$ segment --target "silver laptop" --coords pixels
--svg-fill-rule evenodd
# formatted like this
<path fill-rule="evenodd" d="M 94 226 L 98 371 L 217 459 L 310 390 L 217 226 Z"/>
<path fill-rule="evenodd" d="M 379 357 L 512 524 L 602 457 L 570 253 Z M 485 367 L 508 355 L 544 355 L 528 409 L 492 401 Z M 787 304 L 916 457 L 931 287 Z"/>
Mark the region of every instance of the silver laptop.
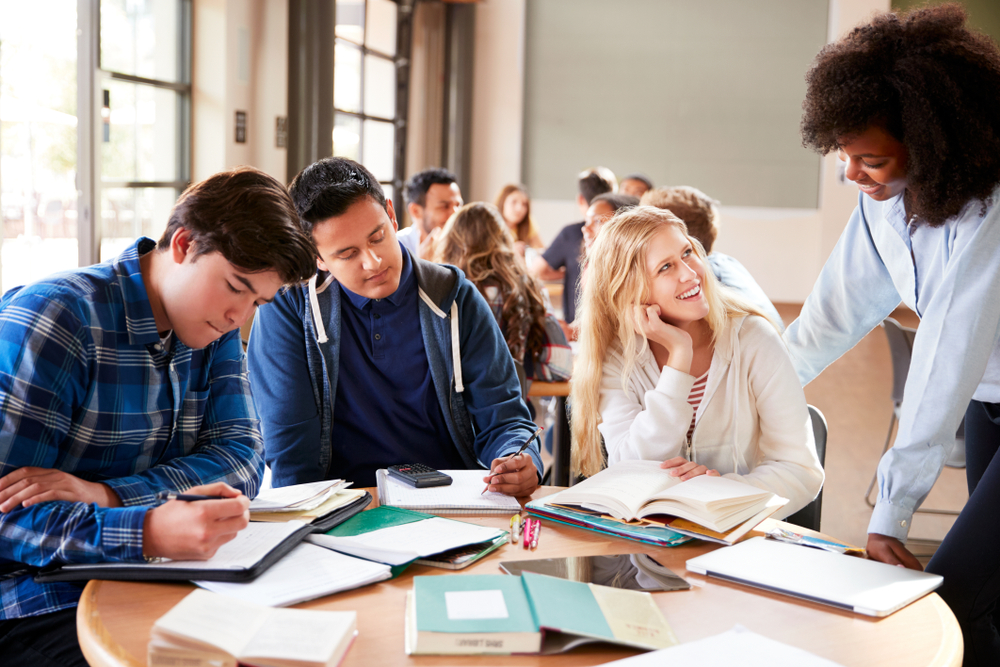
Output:
<path fill-rule="evenodd" d="M 759 536 L 730 547 L 724 547 L 687 561 L 686 566 L 689 572 L 711 576 L 852 611 L 859 614 L 878 617 L 887 616 L 939 587 L 943 580 L 942 576 L 907 569 L 878 562 L 765 539 Z"/>

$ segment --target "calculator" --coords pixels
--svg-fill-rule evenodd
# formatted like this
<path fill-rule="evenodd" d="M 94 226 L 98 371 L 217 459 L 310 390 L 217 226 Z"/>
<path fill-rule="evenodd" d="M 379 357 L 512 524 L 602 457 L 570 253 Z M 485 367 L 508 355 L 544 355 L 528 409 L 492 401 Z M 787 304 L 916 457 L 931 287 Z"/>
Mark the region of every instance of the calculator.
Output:
<path fill-rule="evenodd" d="M 413 464 L 401 464 L 388 466 L 388 474 L 392 477 L 414 487 L 419 488 L 450 485 L 453 481 L 451 477 L 435 469 L 423 464 L 417 463 Z"/>

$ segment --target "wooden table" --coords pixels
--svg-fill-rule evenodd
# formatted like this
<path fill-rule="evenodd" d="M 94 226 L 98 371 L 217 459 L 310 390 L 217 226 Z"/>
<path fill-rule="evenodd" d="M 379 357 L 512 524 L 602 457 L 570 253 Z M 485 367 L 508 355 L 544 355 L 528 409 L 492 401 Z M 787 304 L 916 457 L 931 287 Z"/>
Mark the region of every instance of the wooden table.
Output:
<path fill-rule="evenodd" d="M 537 551 L 525 551 L 518 545 L 508 545 L 460 573 L 499 573 L 499 561 L 546 557 L 645 552 L 693 583 L 690 591 L 654 593 L 654 598 L 682 643 L 730 630 L 736 624 L 773 639 L 799 647 L 844 665 L 914 666 L 962 664 L 962 635 L 953 614 L 936 594 L 929 595 L 886 618 L 874 619 L 685 572 L 685 560 L 717 548 L 705 542 L 692 542 L 677 548 L 658 548 L 545 521 Z M 633 655 L 634 651 L 616 647 L 585 647 L 559 656 L 453 656 L 407 656 L 403 649 L 404 600 L 414 575 L 439 575 L 449 571 L 413 565 L 401 577 L 296 606 L 302 608 L 357 611 L 359 635 L 343 662 L 343 667 L 402 665 L 596 665 Z M 86 587 L 78 609 L 77 621 L 81 647 L 91 666 L 116 667 L 145 665 L 146 646 L 152 623 L 192 590 L 192 585 L 91 581 Z M 478 524 L 500 526 L 508 521 L 502 517 L 465 517 Z M 543 486 L 532 497 L 542 497 L 558 489 Z"/>

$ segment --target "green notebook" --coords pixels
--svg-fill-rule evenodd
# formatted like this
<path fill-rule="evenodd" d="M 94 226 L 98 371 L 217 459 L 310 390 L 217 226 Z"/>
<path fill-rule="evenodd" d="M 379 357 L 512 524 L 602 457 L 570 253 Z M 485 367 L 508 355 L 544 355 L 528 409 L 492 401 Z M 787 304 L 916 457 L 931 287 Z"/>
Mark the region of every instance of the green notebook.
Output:
<path fill-rule="evenodd" d="M 670 647 L 678 641 L 649 593 L 594 585 L 525 572 L 521 577 L 505 575 L 481 575 L 414 577 L 414 589 L 408 594 L 406 614 L 406 653 L 411 654 L 475 654 L 558 653 L 592 642 L 607 642 L 648 650 Z"/>
<path fill-rule="evenodd" d="M 451 569 L 464 567 L 507 542 L 507 531 L 444 518 L 391 506 L 381 506 L 360 513 L 323 534 L 311 535 L 307 540 L 315 544 L 354 556 L 388 564 L 394 567 L 403 567 L 413 562 Z"/>

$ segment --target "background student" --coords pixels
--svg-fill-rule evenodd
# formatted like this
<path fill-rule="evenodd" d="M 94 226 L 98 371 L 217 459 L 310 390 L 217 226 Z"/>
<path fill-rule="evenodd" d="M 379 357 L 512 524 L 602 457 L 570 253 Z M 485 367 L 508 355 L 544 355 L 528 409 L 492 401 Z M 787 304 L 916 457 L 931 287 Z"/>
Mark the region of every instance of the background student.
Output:
<path fill-rule="evenodd" d="M 417 258 L 433 256 L 433 246 L 435 239 L 448 219 L 463 203 L 462 194 L 455 175 L 446 169 L 432 168 L 414 174 L 404 185 L 404 193 L 411 222 L 410 226 L 399 231 L 397 235 L 400 242 Z"/>
<path fill-rule="evenodd" d="M 563 325 L 568 339 L 572 340 L 577 337 L 570 326 L 574 320 L 579 286 L 581 251 L 583 239 L 583 229 L 585 222 L 581 221 L 564 227 L 546 251 L 536 259 L 530 268 L 533 274 L 544 280 L 564 280 L 563 301 Z M 578 175 L 578 187 L 577 204 L 583 217 L 595 196 L 617 190 L 617 181 L 611 171 L 603 167 L 596 167 L 585 171 Z"/>
<path fill-rule="evenodd" d="M 622 194 L 641 198 L 647 191 L 651 190 L 654 186 L 651 180 L 643 174 L 638 173 L 634 173 L 626 176 L 620 180 L 619 185 L 618 192 Z"/>
<path fill-rule="evenodd" d="M 540 482 L 541 461 L 535 443 L 523 454 L 501 462 L 501 458 L 518 450 L 535 429 L 522 398 L 514 363 L 486 301 L 459 270 L 416 258 L 396 240 L 396 215 L 376 179 L 362 165 L 344 158 L 327 158 L 305 168 L 288 187 L 303 227 L 317 241 L 319 273 L 306 284 L 287 289 L 257 315 L 249 344 L 250 376 L 266 442 L 266 457 L 275 487 L 341 477 L 361 486 L 374 486 L 376 470 L 393 464 L 419 462 L 440 469 L 490 469 L 504 473 L 490 478 L 490 489 L 513 495 L 529 495 Z"/>
<path fill-rule="evenodd" d="M 626 208 L 637 206 L 640 201 L 636 196 L 618 193 L 605 193 L 594 198 L 586 211 L 583 232 L 584 243 L 580 253 L 582 257 L 586 255 L 604 224 L 610 220 L 616 213 Z"/>
<path fill-rule="evenodd" d="M 0 619 L 0 661 L 5 665 L 86 665 L 76 638 L 76 607 L 82 588 L 72 583 L 38 584 L 32 578 L 33 569 L 61 563 L 143 562 L 144 558 L 206 559 L 248 523 L 248 499 L 257 493 L 263 471 L 262 444 L 250 395 L 239 328 L 256 307 L 271 300 L 282 285 L 304 280 L 313 272 L 315 249 L 281 183 L 261 172 L 246 168 L 218 174 L 190 187 L 178 200 L 159 243 L 143 237 L 112 261 L 52 276 L 32 285 L 9 290 L 0 301 Z M 173 500 L 153 508 L 156 493 L 164 489 L 223 496 L 227 499 L 189 503 Z"/>
<path fill-rule="evenodd" d="M 560 328 L 554 323 L 550 328 L 546 326 L 548 300 L 541 285 L 530 275 L 514 248 L 511 234 L 497 208 L 487 203 L 472 203 L 460 208 L 445 226 L 436 245 L 435 262 L 456 265 L 477 288 L 490 306 L 513 358 L 523 364 L 528 378 L 546 381 L 568 381 L 572 368 L 572 353 Z"/>
<path fill-rule="evenodd" d="M 802 127 L 804 142 L 824 154 L 835 149 L 846 163 L 846 177 L 859 186 L 859 203 L 797 319 L 784 334 L 801 382 L 805 385 L 891 313 L 901 301 L 920 315 L 895 443 L 879 463 L 879 493 L 869 527 L 868 554 L 881 561 L 920 568 L 904 544 L 913 515 L 938 477 L 964 414 L 969 500 L 927 568 L 945 577 L 939 593 L 953 610 L 964 632 L 966 665 L 1000 665 L 1000 644 L 995 615 L 1000 588 L 1000 527 L 996 520 L 1000 496 L 1000 345 L 1000 113 L 1000 51 L 992 40 L 966 29 L 964 11 L 957 5 L 924 8 L 906 15 L 882 14 L 821 51 L 808 75 Z"/>
<path fill-rule="evenodd" d="M 514 246 L 520 256 L 525 257 L 527 247 L 540 250 L 545 247 L 531 216 L 530 207 L 530 197 L 525 186 L 518 184 L 508 184 L 503 187 L 495 199 L 495 205 L 502 215 L 504 221 L 516 240 Z"/>
<path fill-rule="evenodd" d="M 686 233 L 684 224 L 669 212 L 651 207 L 637 207 L 621 212 L 603 228 L 590 252 L 579 321 L 581 348 L 575 367 L 572 390 L 573 470 L 588 477 L 604 467 L 603 438 L 609 464 L 632 459 L 661 461 L 663 472 L 686 480 L 702 474 L 730 475 L 791 500 L 779 513 L 786 517 L 809 503 L 819 493 L 824 477 L 816 452 L 806 400 L 776 329 L 757 310 L 720 285 L 705 267 L 703 251 Z"/>

